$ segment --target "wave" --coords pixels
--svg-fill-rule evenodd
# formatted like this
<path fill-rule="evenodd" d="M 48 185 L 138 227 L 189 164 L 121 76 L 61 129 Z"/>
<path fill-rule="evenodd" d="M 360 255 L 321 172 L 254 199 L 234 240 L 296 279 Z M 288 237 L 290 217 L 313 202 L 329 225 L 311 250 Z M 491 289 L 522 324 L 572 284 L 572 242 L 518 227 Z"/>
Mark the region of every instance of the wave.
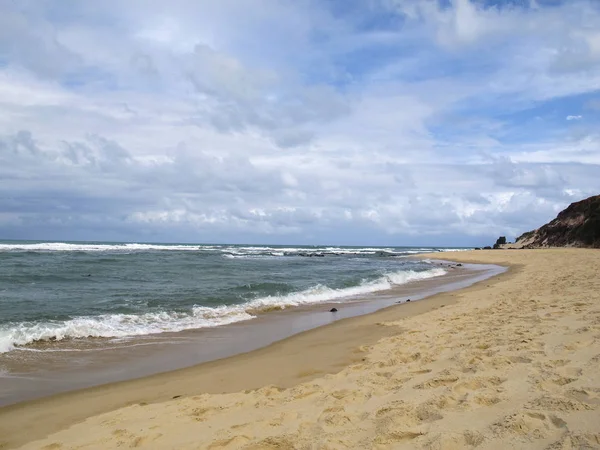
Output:
<path fill-rule="evenodd" d="M 314 304 L 338 300 L 344 298 L 349 298 L 390 289 L 396 285 L 400 285 L 415 281 L 421 280 L 444 275 L 446 271 L 440 268 L 436 268 L 424 271 L 413 271 L 413 270 L 393 272 L 388 273 L 375 280 L 361 283 L 355 286 L 337 289 L 332 288 L 322 285 L 318 285 L 303 291 L 288 294 L 281 296 L 269 296 L 253 300 L 245 304 L 244 303 L 245 311 L 252 313 L 275 309 L 283 309 L 287 307 Z"/>
<path fill-rule="evenodd" d="M 223 325 L 253 318 L 253 317 L 241 309 L 222 306 L 213 308 L 209 307 L 194 307 L 191 312 L 150 312 L 138 315 L 132 314 L 107 314 L 95 316 L 79 317 L 64 321 L 58 321 L 34 323 L 21 323 L 4 329 L 0 328 L 0 353 L 6 352 L 17 346 L 43 341 L 58 341 L 75 338 L 103 338 L 128 337 L 182 331 L 188 329 L 212 327 Z"/>
<path fill-rule="evenodd" d="M 372 281 L 365 281 L 355 286 L 337 289 L 319 285 L 305 290 L 284 295 L 262 297 L 243 304 L 213 307 L 196 306 L 189 312 L 162 311 L 139 314 L 107 314 L 95 316 L 78 317 L 65 321 L 25 322 L 0 326 L 0 353 L 8 352 L 16 347 L 42 341 L 59 341 L 67 339 L 88 338 L 121 338 L 180 331 L 184 330 L 219 326 L 252 319 L 258 314 L 272 310 L 283 309 L 290 307 L 336 301 L 389 289 L 394 286 L 443 275 L 447 272 L 439 267 L 424 271 L 400 271 L 387 273 Z"/>
<path fill-rule="evenodd" d="M 222 252 L 233 255 L 256 255 L 279 256 L 298 256 L 331 255 L 373 255 L 386 253 L 390 255 L 404 253 L 404 251 L 391 248 L 355 248 L 333 247 L 270 247 L 267 246 L 263 247 L 226 247 L 221 249 Z"/>
<path fill-rule="evenodd" d="M 380 256 L 394 256 L 442 251 L 456 251 L 465 249 L 451 249 L 416 247 L 412 248 L 372 247 L 334 247 L 330 246 L 296 247 L 248 246 L 214 245 L 184 244 L 158 244 L 124 243 L 113 244 L 101 243 L 38 242 L 40 243 L 0 243 L 0 252 L 23 251 L 46 252 L 128 252 L 151 251 L 186 251 L 209 252 L 220 252 L 227 255 L 238 256 L 253 255 L 274 256 L 278 257 L 285 256 L 349 255 Z"/>

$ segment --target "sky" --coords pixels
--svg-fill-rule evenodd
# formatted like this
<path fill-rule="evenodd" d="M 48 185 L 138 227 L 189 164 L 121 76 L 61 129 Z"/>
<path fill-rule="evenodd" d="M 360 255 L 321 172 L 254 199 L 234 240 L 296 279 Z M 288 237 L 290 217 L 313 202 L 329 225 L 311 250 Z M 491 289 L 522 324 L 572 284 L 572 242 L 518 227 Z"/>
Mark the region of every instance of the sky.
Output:
<path fill-rule="evenodd" d="M 0 239 L 83 240 L 166 242 L 480 246 L 492 244 L 500 234 L 512 239 L 547 222 L 570 203 L 600 193 L 600 1 L 485 0 L 184 0 L 152 1 L 0 0 Z"/>

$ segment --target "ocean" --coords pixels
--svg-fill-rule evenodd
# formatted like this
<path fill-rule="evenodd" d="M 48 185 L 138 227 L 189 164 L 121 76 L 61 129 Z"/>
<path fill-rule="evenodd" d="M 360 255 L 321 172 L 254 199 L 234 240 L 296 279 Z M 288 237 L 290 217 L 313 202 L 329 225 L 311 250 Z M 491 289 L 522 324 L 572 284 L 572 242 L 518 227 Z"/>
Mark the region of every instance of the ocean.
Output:
<path fill-rule="evenodd" d="M 441 248 L 381 247 L 215 245 L 75 242 L 0 241 L 0 353 L 7 353 L 46 342 L 71 342 L 101 337 L 108 343 L 144 336 L 221 326 L 254 319 L 270 311 L 323 303 L 342 303 L 368 299 L 372 295 L 413 281 L 442 276 L 446 270 L 429 262 L 406 259 L 411 254 L 453 250 Z"/>

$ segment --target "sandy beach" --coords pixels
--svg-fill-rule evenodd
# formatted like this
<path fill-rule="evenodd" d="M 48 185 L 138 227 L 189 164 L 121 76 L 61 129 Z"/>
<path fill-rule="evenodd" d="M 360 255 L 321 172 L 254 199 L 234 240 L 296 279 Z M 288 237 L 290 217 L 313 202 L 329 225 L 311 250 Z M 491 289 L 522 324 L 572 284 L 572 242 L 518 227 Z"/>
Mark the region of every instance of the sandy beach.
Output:
<path fill-rule="evenodd" d="M 482 448 L 565 449 L 600 448 L 600 251 L 579 249 L 460 251 L 435 256 L 458 262 L 496 264 L 510 267 L 508 272 L 459 291 L 439 294 L 422 301 L 394 306 L 365 316 L 348 319 L 285 339 L 260 350 L 164 374 L 55 396 L 0 409 L 0 448 L 47 449 L 104 449 L 133 447 L 155 449 L 257 449 Z"/>

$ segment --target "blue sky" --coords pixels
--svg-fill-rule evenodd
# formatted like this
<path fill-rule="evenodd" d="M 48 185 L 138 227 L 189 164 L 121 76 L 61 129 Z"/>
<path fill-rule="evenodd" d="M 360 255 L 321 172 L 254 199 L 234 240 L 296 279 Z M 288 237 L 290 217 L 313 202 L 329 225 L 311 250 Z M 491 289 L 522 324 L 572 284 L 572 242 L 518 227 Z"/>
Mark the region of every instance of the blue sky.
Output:
<path fill-rule="evenodd" d="M 27 239 L 366 244 L 371 245 L 484 245 L 503 234 L 511 238 L 548 221 L 571 202 L 600 193 L 600 1 L 582 1 L 369 0 L 348 2 L 303 0 L 145 1 L 0 1 L 0 238 Z"/>

